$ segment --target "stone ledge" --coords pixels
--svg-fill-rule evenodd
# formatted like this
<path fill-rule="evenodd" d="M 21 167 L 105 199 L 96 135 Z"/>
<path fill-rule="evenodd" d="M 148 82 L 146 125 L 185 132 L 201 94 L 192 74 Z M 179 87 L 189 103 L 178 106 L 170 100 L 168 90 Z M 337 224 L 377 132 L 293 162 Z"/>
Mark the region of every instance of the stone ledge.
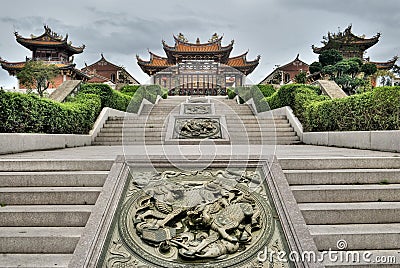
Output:
<path fill-rule="evenodd" d="M 390 131 L 356 131 L 334 132 L 303 132 L 302 139 L 303 143 L 313 145 L 317 145 L 330 146 L 352 148 L 374 150 L 396 152 L 400 152 L 400 130 L 394 130 Z"/>
<path fill-rule="evenodd" d="M 92 139 L 90 135 L 59 134 L 46 134 L 24 133 L 0 133 L 0 154 L 5 154 L 22 152 L 39 150 L 43 150 L 58 149 L 70 147 L 75 147 L 91 145 Z"/>

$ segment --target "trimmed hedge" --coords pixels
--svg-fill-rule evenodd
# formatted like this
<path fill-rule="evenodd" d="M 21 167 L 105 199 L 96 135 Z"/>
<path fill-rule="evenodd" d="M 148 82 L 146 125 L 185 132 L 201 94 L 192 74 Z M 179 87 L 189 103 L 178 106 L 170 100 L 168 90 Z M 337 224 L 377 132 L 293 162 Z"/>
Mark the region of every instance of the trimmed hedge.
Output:
<path fill-rule="evenodd" d="M 307 109 L 305 113 L 305 129 L 308 131 L 361 131 L 384 130 L 400 130 L 400 87 L 380 87 L 376 88 L 371 92 L 355 95 L 344 98 L 325 101 L 312 103 Z"/>
<path fill-rule="evenodd" d="M 263 94 L 260 90 L 258 86 L 257 87 L 256 85 L 247 87 L 244 86 L 232 88 L 228 88 L 227 95 L 228 93 L 228 98 L 234 98 L 238 94 L 239 98 L 240 103 L 244 103 L 251 99 L 253 99 L 255 105 L 258 113 L 263 112 L 270 110 L 269 106 L 265 99 Z"/>
<path fill-rule="evenodd" d="M 89 83 L 81 86 L 78 96 L 81 94 L 94 94 L 100 96 L 101 100 L 101 108 L 107 107 L 123 111 L 126 111 L 129 104 L 132 98 L 131 96 L 122 93 L 116 90 L 113 90 L 109 85 L 103 84 L 95 84 Z"/>
<path fill-rule="evenodd" d="M 128 95 L 132 97 L 133 97 L 136 92 L 140 87 L 140 85 L 127 85 L 123 86 L 120 90 L 120 92 L 126 95 Z"/>
<path fill-rule="evenodd" d="M 0 120 L 3 124 L 0 124 L 0 132 L 5 133 L 54 133 L 88 134 L 101 109 L 101 101 L 99 96 L 91 94 L 83 94 L 74 98 L 74 101 L 66 103 L 61 103 L 39 97 L 35 95 L 0 91 Z"/>
<path fill-rule="evenodd" d="M 61 103 L 40 97 L 33 94 L 27 94 L 7 92 L 0 90 L 0 128 L 0 133 L 24 133 L 73 134 L 88 134 L 103 107 L 108 107 L 124 111 L 137 112 L 144 97 L 154 103 L 158 95 L 162 95 L 166 98 L 167 92 L 158 86 L 146 86 L 138 88 L 133 97 L 112 89 L 108 85 L 102 84 L 84 84 L 78 94 L 73 97 L 69 97 L 67 102 Z"/>
<path fill-rule="evenodd" d="M 78 94 L 89 94 L 87 93 L 95 94 L 100 96 L 102 101 L 102 108 L 107 107 L 123 111 L 137 113 L 144 98 L 151 102 L 151 103 L 155 103 L 158 95 L 162 96 L 163 98 L 167 98 L 168 90 L 162 88 L 158 85 L 132 86 L 124 86 L 125 90 L 120 92 L 121 91 L 114 90 L 106 84 L 84 84 Z M 124 92 L 129 92 L 127 94 Z"/>
<path fill-rule="evenodd" d="M 282 86 L 276 93 L 265 99 L 273 110 L 274 109 L 285 106 L 290 106 L 295 114 L 302 123 L 305 131 L 361 131 L 384 130 L 400 130 L 400 87 L 386 87 L 376 88 L 371 92 L 351 96 L 344 98 L 331 100 L 326 96 L 320 95 L 320 90 L 313 86 L 297 84 Z"/>
<path fill-rule="evenodd" d="M 274 86 L 270 84 L 266 85 L 264 84 L 261 84 L 257 85 L 257 86 L 259 90 L 260 90 L 264 97 L 268 97 L 275 93 L 276 91 L 274 87 L 272 87 Z"/>
<path fill-rule="evenodd" d="M 155 103 L 157 99 L 158 94 L 159 95 L 163 98 L 166 99 L 168 95 L 168 90 L 162 88 L 158 85 L 146 85 L 144 86 L 140 86 L 136 91 L 132 98 L 128 107 L 127 106 L 127 111 L 137 113 L 144 98 L 151 102 L 151 103 Z"/>
<path fill-rule="evenodd" d="M 266 98 L 266 100 L 269 104 L 271 108 L 272 109 L 281 108 L 279 107 L 289 106 L 293 109 L 295 105 L 295 95 L 298 89 L 302 88 L 306 88 L 311 90 L 317 95 L 321 94 L 320 88 L 313 86 L 301 84 L 291 84 L 289 85 L 285 85 L 283 86 L 277 91 L 270 96 Z"/>

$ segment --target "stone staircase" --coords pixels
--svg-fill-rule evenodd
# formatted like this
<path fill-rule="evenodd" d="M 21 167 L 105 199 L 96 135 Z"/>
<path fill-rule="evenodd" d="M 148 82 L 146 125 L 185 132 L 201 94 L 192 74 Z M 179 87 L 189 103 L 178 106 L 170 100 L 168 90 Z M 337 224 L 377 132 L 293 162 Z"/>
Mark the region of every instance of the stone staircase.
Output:
<path fill-rule="evenodd" d="M 82 160 L 0 160 L 0 267 L 67 267 L 85 226 L 102 188 L 112 164 L 112 161 L 95 160 L 90 161 Z"/>
<path fill-rule="evenodd" d="M 400 158 L 342 158 L 296 159 L 281 159 L 280 162 L 288 182 L 317 246 L 319 251 L 337 250 L 337 242 L 344 239 L 347 243 L 347 250 L 364 252 L 368 251 L 372 253 L 372 261 L 377 256 L 388 258 L 395 256 L 397 260 L 396 265 L 390 267 L 399 267 L 400 259 Z M 346 264 L 331 263 L 327 262 L 326 267 L 342 267 Z M 359 267 L 368 267 L 363 265 L 371 265 L 371 263 L 348 263 L 345 265 L 355 265 Z"/>
<path fill-rule="evenodd" d="M 107 120 L 97 137 L 95 138 L 94 145 L 121 145 L 122 143 L 126 145 L 143 144 L 149 145 L 164 144 L 165 136 L 168 123 L 168 116 L 171 114 L 179 114 L 180 104 L 186 101 L 187 97 L 169 97 L 168 99 L 162 100 L 156 105 L 145 105 L 140 115 L 136 117 L 112 117 Z M 211 99 L 215 106 L 215 111 L 216 115 L 224 115 L 226 119 L 228 131 L 232 144 L 293 144 L 301 142 L 293 129 L 285 116 L 282 116 L 271 119 L 257 119 L 247 105 L 239 105 L 235 101 L 219 97 Z"/>

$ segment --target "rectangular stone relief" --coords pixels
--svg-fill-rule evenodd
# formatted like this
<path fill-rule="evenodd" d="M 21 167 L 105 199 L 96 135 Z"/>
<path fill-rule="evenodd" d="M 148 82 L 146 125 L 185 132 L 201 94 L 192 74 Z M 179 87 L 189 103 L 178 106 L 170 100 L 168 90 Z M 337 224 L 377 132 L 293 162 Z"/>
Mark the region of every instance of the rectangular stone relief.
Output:
<path fill-rule="evenodd" d="M 142 169 L 131 167 L 131 174 L 121 198 L 118 209 L 107 237 L 107 242 L 104 246 L 98 267 L 234 267 L 269 267 L 269 262 L 263 263 L 258 260 L 258 254 L 267 248 L 276 251 L 287 251 L 288 247 L 269 192 L 262 169 L 256 168 L 237 167 L 229 168 L 211 168 L 204 170 L 181 171 L 174 168 Z M 278 267 L 292 267 L 289 262 Z"/>
<path fill-rule="evenodd" d="M 85 231 L 76 248 L 70 267 L 87 267 L 194 268 L 198 267 L 217 268 L 322 267 L 317 264 L 310 264 L 281 261 L 276 255 L 265 255 L 269 252 L 290 252 L 317 251 L 315 244 L 307 229 L 298 207 L 276 158 L 260 159 L 249 157 L 233 156 L 229 159 L 217 156 L 211 162 L 183 159 L 177 156 L 152 156 L 150 160 L 135 156 L 120 156 L 114 164 L 103 190 L 88 221 Z"/>
<path fill-rule="evenodd" d="M 224 116 L 212 115 L 206 116 L 180 115 L 171 115 L 169 119 L 165 140 L 165 144 L 197 144 L 203 140 L 212 140 L 212 142 L 219 144 L 229 144 L 229 138 L 226 125 L 226 121 Z"/>

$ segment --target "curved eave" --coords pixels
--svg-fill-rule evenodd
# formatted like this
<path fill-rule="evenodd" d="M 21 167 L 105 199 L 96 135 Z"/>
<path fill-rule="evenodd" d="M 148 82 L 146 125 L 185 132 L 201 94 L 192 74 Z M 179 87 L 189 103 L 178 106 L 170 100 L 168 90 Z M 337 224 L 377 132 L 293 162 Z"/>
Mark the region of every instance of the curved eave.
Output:
<path fill-rule="evenodd" d="M 142 59 L 137 55 L 137 63 L 142 70 L 142 71 L 151 76 L 160 71 L 170 67 L 174 65 L 172 64 L 170 64 L 162 66 L 158 65 L 154 65 L 152 61 L 152 57 L 156 56 L 158 56 L 154 54 L 153 56 L 151 53 L 151 57 L 150 61 L 146 61 Z M 165 59 L 166 61 L 166 58 L 162 58 Z"/>
<path fill-rule="evenodd" d="M 321 47 L 315 47 L 313 44 L 312 48 L 314 53 L 319 54 L 326 50 L 331 49 L 335 49 L 339 47 L 353 46 L 355 45 L 359 46 L 363 49 L 361 50 L 366 50 L 371 47 L 378 43 L 379 39 L 379 35 L 376 36 L 370 39 L 363 39 L 355 36 L 356 39 L 357 37 L 357 40 L 350 40 L 343 37 L 344 38 L 336 39 L 330 39 L 325 46 Z"/>
<path fill-rule="evenodd" d="M 254 71 L 255 69 L 259 64 L 259 60 L 255 60 L 255 61 L 246 62 L 246 64 L 245 65 L 237 66 L 230 66 L 228 63 L 228 67 L 229 66 L 236 69 L 246 75 L 248 75 Z"/>
<path fill-rule="evenodd" d="M 24 67 L 26 62 L 14 62 L 0 61 L 0 63 L 1 67 L 9 73 L 9 75 L 14 75 L 18 72 Z"/>
<path fill-rule="evenodd" d="M 375 64 L 377 68 L 377 69 L 382 70 L 389 70 L 393 68 L 398 58 L 397 56 L 394 57 L 390 60 L 386 62 L 369 62 Z"/>
<path fill-rule="evenodd" d="M 66 49 L 71 55 L 75 54 L 79 54 L 83 52 L 85 47 L 85 44 L 81 47 L 75 47 L 71 45 L 68 44 L 66 40 L 64 41 L 59 41 L 49 40 L 51 41 L 36 40 L 18 37 L 17 37 L 16 41 L 23 46 L 31 50 L 36 47 L 60 47 Z"/>

